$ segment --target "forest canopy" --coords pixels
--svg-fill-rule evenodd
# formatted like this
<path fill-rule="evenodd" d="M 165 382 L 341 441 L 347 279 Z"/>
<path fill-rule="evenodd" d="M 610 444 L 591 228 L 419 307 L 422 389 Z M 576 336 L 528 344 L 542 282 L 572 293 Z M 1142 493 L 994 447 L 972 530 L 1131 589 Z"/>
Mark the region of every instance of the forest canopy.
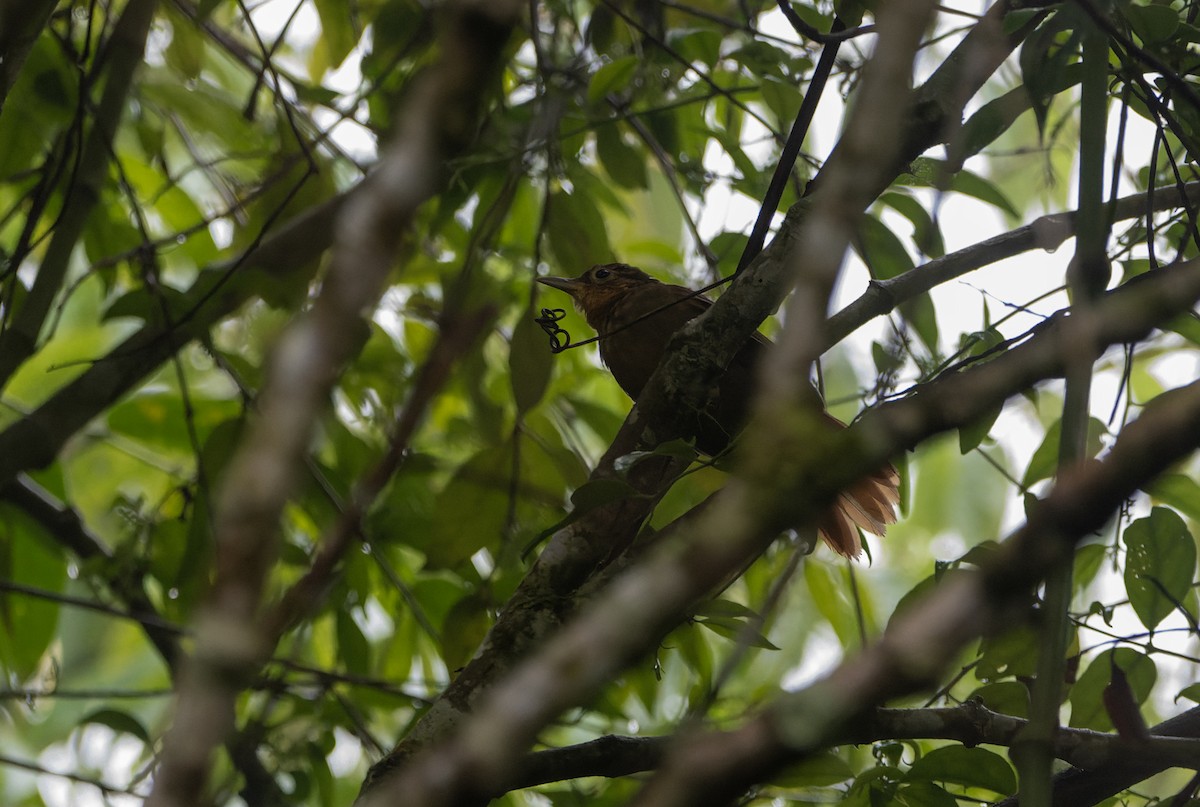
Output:
<path fill-rule="evenodd" d="M 335 0 L 0 0 L 0 802 L 21 805 L 875 804 L 1194 804 L 1200 785 L 1197 564 L 1200 300 L 1200 82 L 1194 2 L 677 1 Z M 593 328 L 564 291 L 534 282 L 620 262 L 714 299 L 651 360 L 635 407 L 600 359 Z M 857 562 L 820 546 L 815 529 L 834 501 L 891 462 L 900 504 L 885 537 L 866 518 Z M 706 447 L 695 428 L 750 343 L 763 351 L 745 395 L 746 427 L 726 451 Z M 846 429 L 820 427 L 813 388 Z"/>

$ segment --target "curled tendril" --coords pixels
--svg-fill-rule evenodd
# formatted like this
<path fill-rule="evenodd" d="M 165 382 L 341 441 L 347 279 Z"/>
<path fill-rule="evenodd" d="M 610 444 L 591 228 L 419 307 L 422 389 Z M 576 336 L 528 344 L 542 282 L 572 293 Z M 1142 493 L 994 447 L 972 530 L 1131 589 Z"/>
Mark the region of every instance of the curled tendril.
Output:
<path fill-rule="evenodd" d="M 558 324 L 566 315 L 566 311 L 562 309 L 541 308 L 541 316 L 535 317 L 534 321 L 540 326 L 550 339 L 550 348 L 552 353 L 557 354 L 571 347 L 571 338 L 569 332 L 562 328 Z"/>

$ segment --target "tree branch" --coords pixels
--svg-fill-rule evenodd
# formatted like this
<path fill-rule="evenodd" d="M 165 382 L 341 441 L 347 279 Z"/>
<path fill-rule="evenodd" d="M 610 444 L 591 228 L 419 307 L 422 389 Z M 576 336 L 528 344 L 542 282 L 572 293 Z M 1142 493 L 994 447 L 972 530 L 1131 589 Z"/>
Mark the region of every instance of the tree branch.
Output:
<path fill-rule="evenodd" d="M 934 685 L 968 640 L 1001 627 L 1026 601 L 1028 592 L 1048 569 L 1070 557 L 1075 541 L 1096 530 L 1140 487 L 1200 446 L 1200 381 L 1160 396 L 1148 405 L 1141 418 L 1126 428 L 1103 462 L 1094 462 L 1063 476 L 1054 491 L 1035 508 L 1028 521 L 978 573 L 963 572 L 945 579 L 939 588 L 896 617 L 879 641 L 811 687 L 784 697 L 734 733 L 694 737 L 671 754 L 638 803 L 660 806 L 723 802 L 782 767 L 834 742 L 841 732 L 874 705 L 888 698 Z M 1070 355 L 1069 345 L 1060 345 L 1061 352 Z"/>
<path fill-rule="evenodd" d="M 0 490 L 0 500 L 18 508 L 42 527 L 52 538 L 82 561 L 112 560 L 112 553 L 108 546 L 84 524 L 78 513 L 58 500 L 33 480 L 23 474 Z M 173 680 L 177 681 L 182 655 L 179 629 L 162 618 L 137 577 L 125 569 L 108 564 L 94 573 L 124 605 L 125 611 L 118 616 L 134 619 L 163 659 Z M 235 737 L 225 745 L 235 767 L 244 777 L 247 786 L 242 795 L 249 797 L 251 790 L 256 796 L 253 803 L 264 805 L 285 805 L 285 798 L 276 781 L 266 770 L 258 755 L 256 744 L 243 737 Z"/>
<path fill-rule="evenodd" d="M 989 265 L 1034 249 L 1053 251 L 1075 233 L 1077 211 L 1041 216 L 1031 223 L 928 262 L 905 273 L 885 280 L 872 280 L 866 292 L 830 318 L 826 326 L 826 347 L 832 346 L 872 319 L 892 312 L 901 304 L 942 284 Z M 1150 212 L 1166 211 L 1200 200 L 1200 183 L 1193 182 L 1148 194 L 1135 194 L 1118 199 L 1113 210 L 1114 221 L 1138 218 Z M 1153 201 L 1151 211 L 1147 211 L 1147 201 Z"/>
<path fill-rule="evenodd" d="M 46 467 L 54 461 L 64 444 L 88 423 L 158 369 L 160 365 L 184 345 L 202 335 L 248 300 L 256 297 L 263 280 L 249 269 L 296 281 L 296 273 L 315 269 L 314 257 L 324 252 L 332 242 L 333 220 L 353 192 L 348 192 L 306 210 L 239 256 L 204 270 L 183 297 L 177 308 L 190 313 L 177 322 L 147 321 L 140 329 L 73 379 L 29 414 L 0 431 L 0 486 L 13 480 L 19 472 Z"/>
<path fill-rule="evenodd" d="M 1052 780 L 1054 807 L 1087 807 L 1098 803 L 1170 767 L 1190 767 L 1191 763 L 1176 759 L 1171 755 L 1147 758 L 1139 754 L 1128 758 L 1114 760 L 1109 764 L 1098 764 L 1088 769 L 1079 764 L 1075 769 L 1059 772 Z M 1193 740 L 1200 737 L 1200 706 L 1155 725 L 1151 730 L 1154 737 L 1172 737 Z M 1018 797 L 1014 796 L 997 803 L 994 807 L 1018 807 Z"/>
<path fill-rule="evenodd" d="M 1084 771 L 1111 772 L 1114 766 L 1150 772 L 1128 781 L 1125 787 L 1169 767 L 1197 767 L 1200 763 L 1200 740 L 1194 734 L 1200 730 L 1200 706 L 1153 728 L 1151 741 L 1134 743 L 1115 735 L 1086 729 L 1061 728 L 1054 739 L 1054 755 L 1079 770 L 1074 773 L 1077 779 Z M 924 709 L 874 709 L 830 738 L 830 745 L 859 745 L 888 740 L 953 740 L 969 747 L 983 744 L 1009 747 L 1028 721 L 988 709 L 976 700 L 955 707 Z M 657 769 L 672 745 L 688 741 L 686 736 L 635 737 L 608 735 L 580 744 L 535 752 L 527 756 L 503 792 L 589 776 L 620 777 Z M 995 807 L 1016 807 L 1008 799 Z M 1184 734 L 1180 727 L 1190 725 L 1193 734 Z"/>
<path fill-rule="evenodd" d="M 451 733 L 465 718 L 485 692 L 575 611 L 574 595 L 580 585 L 632 543 L 642 523 L 686 462 L 653 457 L 636 465 L 627 480 L 638 494 L 592 510 L 554 535 L 497 619 L 479 651 L 396 748 L 373 766 L 364 786 L 364 793 L 370 791 L 378 780 L 419 749 Z M 776 238 L 736 280 L 713 306 L 679 335 L 590 479 L 610 478 L 615 459 L 632 451 L 645 431 L 656 441 L 672 435 L 677 414 L 704 400 L 723 367 L 790 290 L 781 267 L 796 254 L 804 208 L 798 204 L 790 210 Z M 970 98 L 1033 26 L 1032 22 L 1005 37 L 998 27 L 1011 5 L 1004 0 L 991 7 L 983 23 L 968 34 L 939 69 L 914 94 L 922 113 L 906 125 L 904 158 L 910 159 L 943 139 L 947 121 L 961 119 L 962 109 L 945 106 L 947 85 L 959 89 L 954 97 Z"/>
<path fill-rule="evenodd" d="M 337 520 L 323 535 L 309 568 L 271 608 L 266 618 L 265 634 L 273 646 L 283 633 L 321 605 L 327 588 L 333 581 L 334 570 L 361 531 L 363 519 L 373 503 L 399 468 L 411 445 L 412 438 L 429 405 L 449 379 L 452 367 L 494 320 L 495 312 L 489 308 L 463 313 L 443 315 L 437 340 L 414 380 L 412 391 L 393 427 L 387 452 L 357 483 Z"/>
<path fill-rule="evenodd" d="M 339 216 L 332 265 L 312 309 L 289 325 L 273 352 L 273 365 L 259 399 L 259 413 L 225 473 L 214 524 L 218 560 L 213 585 L 196 622 L 195 652 L 184 667 L 173 725 L 166 735 L 148 807 L 196 804 L 204 793 L 212 749 L 233 732 L 235 701 L 274 644 L 258 617 L 264 588 L 278 551 L 279 518 L 297 480 L 317 417 L 324 409 L 339 371 L 360 346 L 358 326 L 364 313 L 376 305 L 401 240 L 406 235 L 418 208 L 442 186 L 447 163 L 475 139 L 480 114 L 498 81 L 502 56 L 523 4 L 516 2 L 487 6 L 464 1 L 444 8 L 440 58 L 415 82 L 400 118 L 400 129 L 375 170 Z"/>
<path fill-rule="evenodd" d="M 92 116 L 93 122 L 82 149 L 77 170 L 66 193 L 66 199 L 31 288 L 0 337 L 0 390 L 6 385 L 11 376 L 35 350 L 46 316 L 59 293 L 67 273 L 68 265 L 91 211 L 100 198 L 112 151 L 112 145 L 136 71 L 140 64 L 158 0 L 130 0 L 123 9 L 108 41 L 102 63 L 107 66 L 102 97 Z"/>
<path fill-rule="evenodd" d="M 40 525 L 52 538 L 82 561 L 99 559 L 112 560 L 112 552 L 98 536 L 89 530 L 75 510 L 66 506 L 29 477 L 23 475 L 0 490 L 0 499 L 17 508 Z M 104 582 L 122 602 L 133 618 L 138 619 L 147 637 L 162 657 L 172 674 L 180 657 L 178 632 L 163 623 L 158 612 L 139 583 L 126 573 L 103 578 Z"/>
<path fill-rule="evenodd" d="M 807 419 L 773 420 L 765 429 L 750 423 L 742 447 L 751 456 L 774 460 L 756 466 L 754 475 L 734 477 L 712 500 L 706 517 L 692 522 L 688 535 L 664 529 L 646 560 L 612 582 L 566 629 L 489 691 L 453 740 L 421 753 L 374 792 L 374 805 L 403 792 L 406 804 L 466 803 L 498 790 L 543 725 L 566 708 L 590 700 L 611 678 L 650 649 L 704 596 L 766 548 L 784 527 L 810 525 L 841 490 L 888 459 L 891 455 L 941 432 L 967 425 L 1002 401 L 1044 379 L 1060 375 L 1073 348 L 1085 337 L 1099 346 L 1140 340 L 1153 326 L 1189 309 L 1200 296 L 1200 260 L 1158 271 L 1110 293 L 1084 314 L 1055 318 L 1026 343 L 994 359 L 923 386 L 910 397 L 878 406 L 842 433 L 807 429 Z M 1129 461 L 1122 472 L 1146 471 L 1140 482 L 1192 445 L 1185 417 L 1172 448 L 1153 463 Z M 928 681 L 943 656 L 934 652 L 927 667 L 905 653 L 906 689 Z M 941 648 L 918 640 L 906 630 L 902 640 L 931 653 Z M 973 613 L 956 601 L 956 616 L 969 621 Z"/>

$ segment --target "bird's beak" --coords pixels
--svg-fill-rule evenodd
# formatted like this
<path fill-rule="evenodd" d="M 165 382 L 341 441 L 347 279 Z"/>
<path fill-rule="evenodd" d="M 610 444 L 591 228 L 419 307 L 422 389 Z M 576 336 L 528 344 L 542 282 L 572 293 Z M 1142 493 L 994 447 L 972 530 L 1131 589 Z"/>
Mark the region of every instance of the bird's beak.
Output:
<path fill-rule="evenodd" d="M 583 281 L 577 278 L 566 278 L 551 276 L 536 278 L 537 282 L 565 292 L 575 298 L 583 287 Z"/>

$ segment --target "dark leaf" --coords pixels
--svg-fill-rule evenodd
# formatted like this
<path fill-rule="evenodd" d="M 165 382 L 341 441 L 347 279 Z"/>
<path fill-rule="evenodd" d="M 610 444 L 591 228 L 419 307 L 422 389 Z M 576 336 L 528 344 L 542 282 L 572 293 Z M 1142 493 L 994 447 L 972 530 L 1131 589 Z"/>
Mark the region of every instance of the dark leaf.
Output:
<path fill-rule="evenodd" d="M 1168 615 L 1180 606 L 1190 590 L 1196 571 L 1197 552 L 1194 540 L 1183 520 L 1172 510 L 1162 507 L 1154 507 L 1149 516 L 1135 521 L 1124 530 L 1123 537 L 1127 552 L 1124 573 L 1125 586 L 1132 606 L 1144 626 L 1152 631 Z"/>
<path fill-rule="evenodd" d="M 746 622 L 741 620 L 723 617 L 707 617 L 698 619 L 696 623 L 726 638 L 736 642 L 745 642 L 748 646 L 777 651 L 781 648 L 773 644 L 760 632 L 748 626 Z"/>
<path fill-rule="evenodd" d="M 370 655 L 370 645 L 356 622 L 347 608 L 337 608 L 336 613 L 336 630 L 339 660 L 346 670 L 356 675 L 366 676 L 371 673 Z"/>
<path fill-rule="evenodd" d="M 626 88 L 637 72 L 639 60 L 634 56 L 624 56 L 600 67 L 592 76 L 589 82 L 587 93 L 588 102 L 594 105 L 600 102 L 609 94 L 618 94 Z"/>
<path fill-rule="evenodd" d="M 1146 701 L 1157 677 L 1156 666 L 1151 658 L 1131 648 L 1118 648 L 1101 652 L 1094 658 L 1071 688 L 1069 697 L 1071 708 L 1070 726 L 1078 728 L 1088 728 L 1100 731 L 1112 731 L 1114 727 L 1104 703 L 1104 691 L 1111 679 L 1112 667 L 1116 665 L 1121 667 L 1127 680 L 1132 699 L 1135 704 L 1141 704 Z"/>
<path fill-rule="evenodd" d="M 510 380 L 518 415 L 522 415 L 538 404 L 544 395 L 550 380 L 553 363 L 553 355 L 547 347 L 545 334 L 533 319 L 531 313 L 518 318 L 510 344 L 509 360 Z"/>
<path fill-rule="evenodd" d="M 1016 778 L 1011 766 L 1004 758 L 983 748 L 969 748 L 961 746 L 949 746 L 932 750 L 914 762 L 906 778 L 910 781 L 930 780 L 984 789 L 1004 795 L 1010 795 L 1016 791 Z"/>
<path fill-rule="evenodd" d="M 596 152 L 601 164 L 609 176 L 622 187 L 633 189 L 647 188 L 646 157 L 644 153 L 625 142 L 618 124 L 614 123 L 610 125 L 600 126 L 596 128 Z"/>
<path fill-rule="evenodd" d="M 1022 486 L 1028 487 L 1043 479 L 1049 478 L 1056 473 L 1061 441 L 1061 421 L 1056 421 L 1047 431 L 1042 443 L 1035 451 L 1022 480 Z M 1089 418 L 1085 457 L 1090 458 L 1096 456 L 1102 448 L 1101 437 L 1108 432 L 1106 425 L 1095 418 Z"/>
<path fill-rule="evenodd" d="M 106 726 L 118 733 L 131 735 L 147 745 L 152 744 L 148 733 L 140 720 L 125 711 L 113 709 L 99 709 L 85 716 L 79 721 L 80 725 L 94 724 Z"/>
<path fill-rule="evenodd" d="M 443 654 L 447 668 L 452 671 L 462 668 L 470 659 L 483 640 L 491 626 L 491 617 L 482 598 L 474 596 L 466 596 L 456 602 L 445 617 L 441 634 Z"/>

